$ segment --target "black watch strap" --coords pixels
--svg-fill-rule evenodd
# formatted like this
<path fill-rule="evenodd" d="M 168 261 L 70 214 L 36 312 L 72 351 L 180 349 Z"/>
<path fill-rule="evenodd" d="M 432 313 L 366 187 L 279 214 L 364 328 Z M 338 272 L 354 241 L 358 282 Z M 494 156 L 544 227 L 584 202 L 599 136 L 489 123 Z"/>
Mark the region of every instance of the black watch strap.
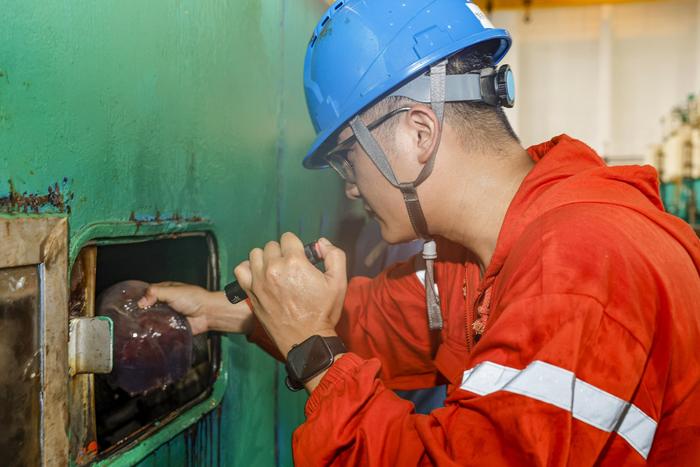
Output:
<path fill-rule="evenodd" d="M 336 355 L 347 352 L 347 350 L 341 338 L 337 336 L 325 337 L 316 335 L 295 346 L 290 351 L 286 362 L 287 377 L 285 381 L 287 388 L 293 391 L 297 391 L 304 388 L 304 383 L 328 368 L 333 364 Z M 293 355 L 295 348 L 301 347 L 311 342 L 309 341 L 322 339 L 326 347 L 331 352 L 325 362 L 320 362 L 316 368 L 312 368 L 312 372 L 304 378 L 297 378 L 294 374 L 290 367 L 290 359 L 295 359 L 297 355 Z M 304 362 L 304 367 L 308 363 L 312 362 Z"/>
<path fill-rule="evenodd" d="M 330 350 L 334 357 L 338 354 L 348 352 L 341 338 L 337 336 L 332 336 L 330 337 L 323 337 L 324 341 L 327 343 Z"/>

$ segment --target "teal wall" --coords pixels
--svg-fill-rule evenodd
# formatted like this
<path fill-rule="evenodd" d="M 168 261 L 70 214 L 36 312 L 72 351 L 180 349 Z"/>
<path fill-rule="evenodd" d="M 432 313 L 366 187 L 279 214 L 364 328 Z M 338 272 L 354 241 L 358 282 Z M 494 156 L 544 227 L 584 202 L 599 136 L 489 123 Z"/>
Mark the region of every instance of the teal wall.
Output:
<path fill-rule="evenodd" d="M 98 222 L 156 219 L 204 219 L 212 223 L 226 264 L 222 264 L 223 281 L 232 279 L 231 269 L 253 248 L 289 229 L 309 240 L 321 233 L 333 237 L 343 202 L 340 184 L 330 172 L 303 172 L 300 161 L 313 136 L 303 99 L 302 70 L 306 42 L 325 5 L 319 0 L 206 0 L 94 1 L 0 0 L 0 212 L 24 210 L 16 199 L 29 203 L 28 211 L 69 210 L 71 237 L 75 245 L 77 233 Z M 221 446 L 204 446 L 198 464 L 211 462 L 209 449 L 215 449 L 221 465 L 287 465 L 291 463 L 290 434 L 302 418 L 303 395 L 283 390 L 280 366 L 239 336 L 230 336 L 225 357 L 229 379 L 221 410 L 200 422 L 199 439 L 192 441 L 192 431 L 181 435 L 144 461 L 145 465 L 184 465 L 196 457 L 190 450 L 220 437 Z M 48 186 L 59 188 L 65 207 L 55 193 L 47 199 Z"/>

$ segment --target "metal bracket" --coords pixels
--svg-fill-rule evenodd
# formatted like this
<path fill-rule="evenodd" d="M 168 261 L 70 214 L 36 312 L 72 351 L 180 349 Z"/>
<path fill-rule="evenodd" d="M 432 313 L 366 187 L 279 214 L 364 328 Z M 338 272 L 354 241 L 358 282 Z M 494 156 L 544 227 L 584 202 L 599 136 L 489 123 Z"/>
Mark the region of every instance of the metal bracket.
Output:
<path fill-rule="evenodd" d="M 113 321 L 107 317 L 94 317 L 75 318 L 70 320 L 69 329 L 69 376 L 85 373 L 105 374 L 112 372 L 113 360 Z"/>

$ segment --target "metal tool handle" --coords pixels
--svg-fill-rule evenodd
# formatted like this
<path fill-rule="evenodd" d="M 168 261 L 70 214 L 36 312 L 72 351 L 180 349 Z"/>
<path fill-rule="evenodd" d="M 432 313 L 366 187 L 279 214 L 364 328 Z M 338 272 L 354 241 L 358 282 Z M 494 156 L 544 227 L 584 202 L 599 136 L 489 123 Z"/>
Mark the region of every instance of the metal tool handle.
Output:
<path fill-rule="evenodd" d="M 237 281 L 233 281 L 224 287 L 225 294 L 228 300 L 233 304 L 239 303 L 247 298 L 247 295 L 243 289 Z M 322 261 L 322 259 L 318 251 L 318 246 L 317 241 L 304 245 L 304 252 L 307 258 L 312 264 L 316 264 Z"/>
<path fill-rule="evenodd" d="M 235 304 L 246 299 L 247 295 L 238 282 L 239 281 L 233 281 L 225 286 L 224 290 L 227 298 L 232 304 Z"/>

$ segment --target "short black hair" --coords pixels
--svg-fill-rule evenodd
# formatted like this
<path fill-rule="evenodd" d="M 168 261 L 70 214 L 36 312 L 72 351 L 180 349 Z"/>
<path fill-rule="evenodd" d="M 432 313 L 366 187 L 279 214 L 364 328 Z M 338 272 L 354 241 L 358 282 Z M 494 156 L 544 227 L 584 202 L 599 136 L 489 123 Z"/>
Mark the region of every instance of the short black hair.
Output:
<path fill-rule="evenodd" d="M 487 147 L 495 149 L 506 141 L 515 142 L 519 144 L 519 140 L 508 120 L 501 106 L 495 106 L 480 102 L 454 102 L 445 104 L 445 119 L 458 133 L 464 143 L 474 149 L 483 149 Z M 459 52 L 448 59 L 447 68 L 447 75 L 462 74 L 494 66 L 493 53 L 498 44 L 497 42 L 485 42 Z M 397 108 L 417 103 L 410 98 L 393 96 L 384 98 L 363 112 L 364 120 L 368 122 Z M 395 127 L 397 120 L 393 119 L 388 121 L 377 130 L 380 134 L 385 135 Z"/>

